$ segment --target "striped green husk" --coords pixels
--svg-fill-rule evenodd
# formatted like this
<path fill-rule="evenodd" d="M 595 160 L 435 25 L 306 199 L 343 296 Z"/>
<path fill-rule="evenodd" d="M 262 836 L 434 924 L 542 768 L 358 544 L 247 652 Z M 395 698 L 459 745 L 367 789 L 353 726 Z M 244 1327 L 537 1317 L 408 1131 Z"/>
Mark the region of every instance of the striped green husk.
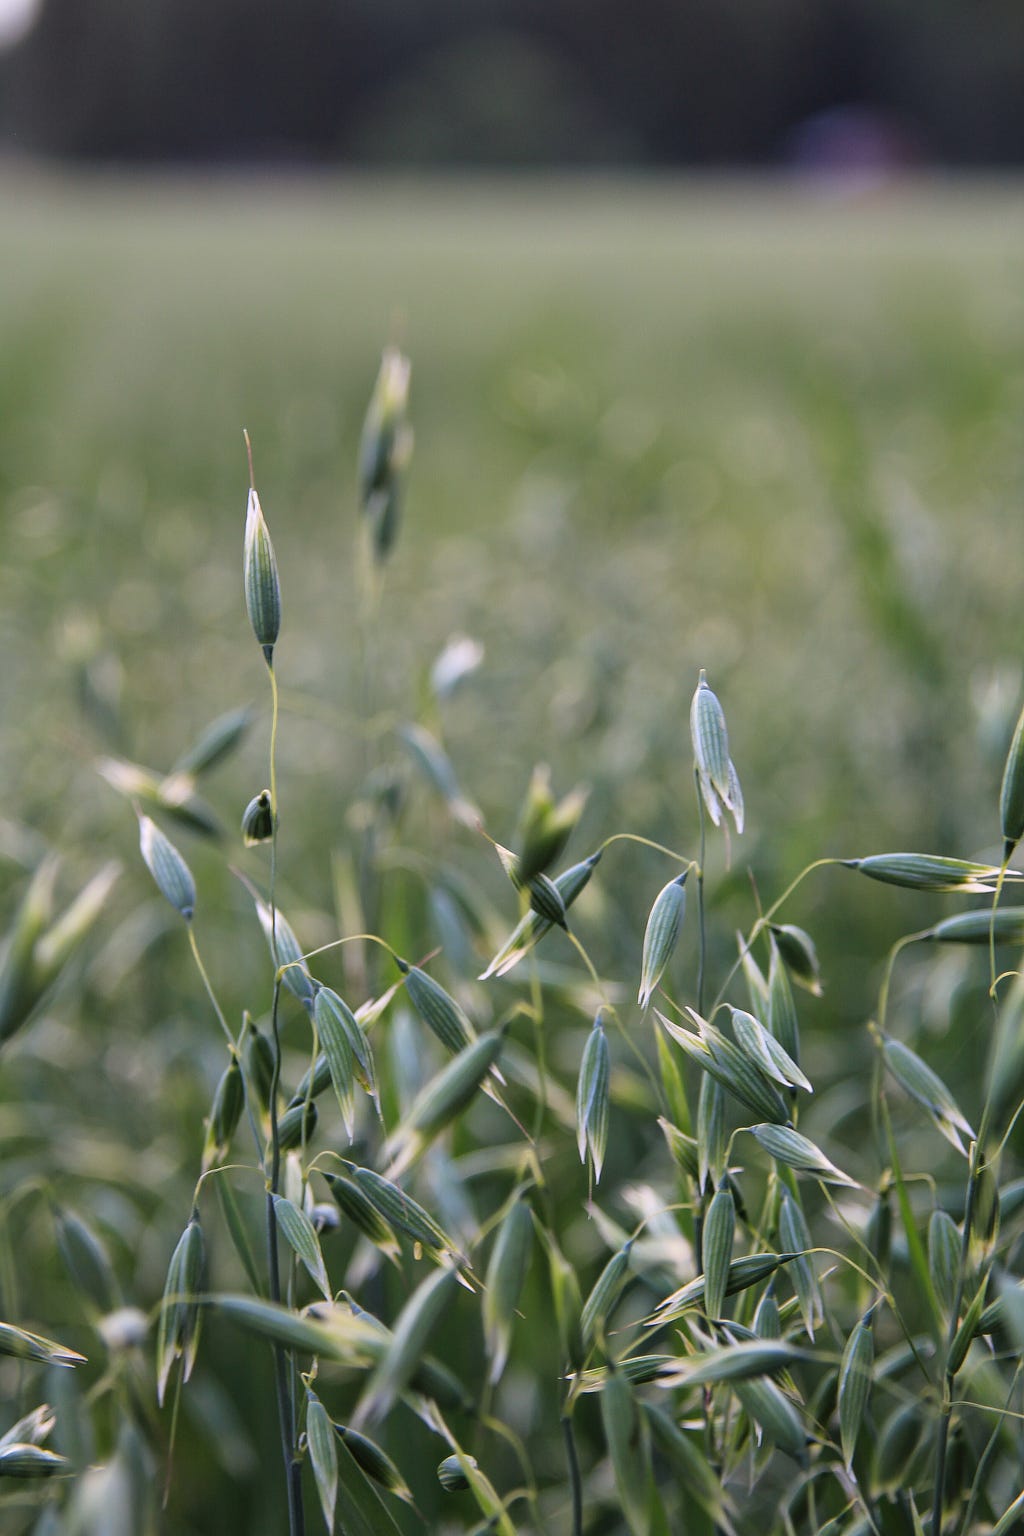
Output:
<path fill-rule="evenodd" d="M 751 1287 L 770 1277 L 780 1266 L 798 1260 L 799 1254 L 792 1252 L 775 1253 L 763 1252 L 740 1257 L 730 1263 L 724 1294 L 728 1296 Z M 702 1275 L 692 1280 L 666 1298 L 645 1321 L 647 1327 L 660 1327 L 680 1316 L 687 1310 L 703 1305 L 705 1297 L 706 1276 Z"/>
<path fill-rule="evenodd" d="M 162 1405 L 171 1370 L 176 1359 L 183 1359 L 183 1379 L 188 1380 L 195 1361 L 201 1326 L 201 1313 L 197 1297 L 204 1284 L 205 1252 L 202 1230 L 197 1217 L 193 1215 L 174 1250 L 168 1268 L 159 1321 L 156 1356 L 158 1402 Z"/>
<path fill-rule="evenodd" d="M 960 1110 L 948 1088 L 931 1068 L 906 1045 L 887 1036 L 879 1036 L 886 1065 L 901 1087 L 928 1112 L 938 1130 L 962 1155 L 967 1155 L 961 1138 L 965 1135 L 970 1143 L 974 1138 L 974 1131 Z"/>
<path fill-rule="evenodd" d="M 327 1300 L 331 1301 L 332 1293 L 318 1237 L 311 1221 L 304 1211 L 284 1196 L 275 1194 L 271 1197 L 279 1230 L 302 1263 Z"/>
<path fill-rule="evenodd" d="M 780 1094 L 752 1057 L 691 1009 L 686 1010 L 697 1026 L 698 1034 L 685 1029 L 655 1009 L 655 1015 L 669 1034 L 700 1066 L 761 1119 L 783 1125 L 789 1122 L 789 1111 Z"/>
<path fill-rule="evenodd" d="M 582 1307 L 580 1323 L 584 1349 L 589 1350 L 595 1342 L 604 1344 L 606 1326 L 617 1303 L 630 1281 L 629 1267 L 633 1244 L 632 1238 L 608 1260 Z"/>
<path fill-rule="evenodd" d="M 785 1248 L 794 1254 L 790 1275 L 797 1295 L 804 1324 L 809 1337 L 813 1339 L 815 1325 L 823 1319 L 824 1313 L 821 1295 L 812 1260 L 807 1252 L 813 1247 L 802 1209 L 787 1189 L 782 1195 L 778 1227 L 779 1240 Z"/>
<path fill-rule="evenodd" d="M 419 968 L 398 958 L 397 964 L 405 979 L 406 990 L 415 1011 L 451 1055 L 457 1055 L 476 1038 L 476 1032 L 460 1005 L 431 977 Z"/>
<path fill-rule="evenodd" d="M 806 1137 L 791 1128 L 762 1123 L 747 1128 L 763 1148 L 778 1162 L 825 1182 L 854 1188 L 858 1187 L 857 1182 L 837 1167 Z"/>
<path fill-rule="evenodd" d="M 698 1163 L 698 1188 L 702 1196 L 710 1180 L 717 1184 L 724 1173 L 727 1145 L 725 1102 L 725 1090 L 719 1081 L 707 1071 L 701 1074 L 698 1103 L 696 1148 Z"/>
<path fill-rule="evenodd" d="M 423 1248 L 424 1252 L 436 1259 L 449 1255 L 461 1256 L 458 1247 L 424 1208 L 396 1184 L 370 1169 L 343 1162 L 346 1176 L 390 1227 L 398 1228 Z M 332 1188 L 341 1204 L 345 1189 L 340 1196 L 333 1176 L 328 1176 Z"/>
<path fill-rule="evenodd" d="M 5 1323 L 0 1323 L 0 1354 L 23 1360 L 58 1366 L 73 1366 L 85 1362 L 86 1357 L 52 1340 Z"/>
<path fill-rule="evenodd" d="M 149 817 L 139 814 L 140 847 L 143 858 L 158 888 L 167 901 L 189 922 L 193 917 L 196 901 L 196 889 L 193 877 L 182 856 L 170 841 Z"/>
<path fill-rule="evenodd" d="M 796 1361 L 813 1358 L 809 1352 L 781 1340 L 743 1339 L 722 1347 L 702 1351 L 677 1362 L 675 1369 L 666 1369 L 659 1375 L 659 1385 L 669 1388 L 712 1385 L 774 1374 L 786 1369 Z"/>
<path fill-rule="evenodd" d="M 601 1393 L 600 1404 L 605 1440 L 613 1469 L 620 1507 L 633 1536 L 649 1536 L 650 1528 L 648 1518 L 651 1475 L 649 1443 L 646 1436 L 638 1433 L 638 1412 L 632 1389 L 626 1376 L 618 1371 L 610 1370 Z"/>
<path fill-rule="evenodd" d="M 799 1062 L 799 1024 L 787 970 L 782 960 L 778 944 L 774 934 L 770 933 L 770 960 L 768 984 L 768 1027 L 771 1034 L 794 1064 Z"/>
<path fill-rule="evenodd" d="M 859 1322 L 850 1335 L 844 1348 L 840 1368 L 837 1392 L 842 1452 L 848 1470 L 850 1469 L 870 1391 L 874 1356 L 874 1345 L 869 1315 Z"/>
<path fill-rule="evenodd" d="M 397 1259 L 400 1250 L 396 1234 L 380 1210 L 358 1183 L 344 1175 L 325 1171 L 324 1176 L 341 1211 L 347 1216 L 363 1235 L 393 1259 Z"/>
<path fill-rule="evenodd" d="M 507 975 L 554 924 L 532 910 L 527 913 L 478 979 L 483 980 Z M 599 850 L 586 859 L 559 874 L 553 881 L 568 910 L 586 886 L 603 853 Z"/>
<path fill-rule="evenodd" d="M 358 1404 L 354 1418 L 354 1426 L 361 1429 L 364 1423 L 373 1423 L 384 1417 L 411 1379 L 423 1355 L 426 1341 L 447 1304 L 456 1281 L 454 1268 L 446 1267 L 425 1279 L 404 1305 L 396 1321 L 393 1332 Z"/>
<path fill-rule="evenodd" d="M 11 1442 L 0 1447 L 0 1478 L 28 1479 L 47 1479 L 56 1476 L 71 1474 L 75 1469 L 69 1458 L 32 1443 Z"/>
<path fill-rule="evenodd" d="M 816 948 L 812 938 L 804 929 L 792 924 L 774 924 L 770 924 L 770 932 L 791 979 L 815 996 L 821 996 L 823 991 Z"/>
<path fill-rule="evenodd" d="M 924 937 L 935 942 L 989 945 L 991 935 L 995 943 L 1013 945 L 1024 944 L 1024 907 L 1000 907 L 993 915 L 992 911 L 984 908 L 956 914 L 943 920 L 927 931 Z"/>
<path fill-rule="evenodd" d="M 278 1143 L 281 1151 L 289 1151 L 311 1140 L 317 1126 L 319 1117 L 317 1107 L 313 1101 L 307 1104 L 301 1103 L 288 1107 L 278 1122 Z"/>
<path fill-rule="evenodd" d="M 326 1058 L 331 1080 L 350 1138 L 353 1134 L 353 1082 L 357 1079 L 366 1093 L 377 1103 L 377 1086 L 373 1054 L 368 1039 L 352 1012 L 338 994 L 329 988 L 322 987 L 317 991 L 313 1011 L 319 1042 Z"/>
<path fill-rule="evenodd" d="M 734 1381 L 733 1388 L 744 1409 L 771 1442 L 800 1462 L 806 1459 L 807 1432 L 797 1409 L 789 1398 L 772 1382 L 763 1378 Z"/>
<path fill-rule="evenodd" d="M 271 906 L 257 896 L 255 902 L 257 912 L 272 959 L 276 967 L 283 968 L 282 975 L 283 984 L 297 997 L 308 1006 L 312 1004 L 318 984 L 314 982 L 302 957 L 303 953 L 295 934 L 278 906 L 272 913 Z"/>
<path fill-rule="evenodd" d="M 586 1162 L 588 1149 L 594 1166 L 595 1180 L 600 1180 L 607 1140 L 609 1096 L 609 1052 L 599 1010 L 585 1046 L 578 1079 L 576 1103 L 576 1125 L 577 1145 L 581 1161 Z"/>
<path fill-rule="evenodd" d="M 533 1220 L 530 1208 L 522 1196 L 517 1195 L 499 1227 L 487 1268 L 482 1306 L 485 1344 L 489 1362 L 488 1380 L 493 1384 L 499 1380 L 504 1370 L 510 1345 L 514 1316 L 529 1266 L 533 1239 Z"/>
<path fill-rule="evenodd" d="M 1006 857 L 1009 857 L 1017 843 L 1024 834 L 1024 709 L 1022 709 L 1015 728 L 1006 760 L 1001 787 L 1000 804 L 1001 832 L 1004 838 Z"/>
<path fill-rule="evenodd" d="M 671 1354 L 642 1354 L 616 1360 L 613 1368 L 625 1375 L 632 1384 L 644 1384 L 658 1380 L 665 1371 L 674 1369 L 678 1362 L 678 1356 Z M 579 1392 L 592 1393 L 601 1389 L 608 1376 L 609 1366 L 591 1367 L 581 1373 L 579 1379 Z"/>
<path fill-rule="evenodd" d="M 263 650 L 268 665 L 272 664 L 273 650 L 278 638 L 281 619 L 280 587 L 274 551 L 257 492 L 251 487 L 248 495 L 244 541 L 244 589 L 247 612 L 256 638 Z"/>
<path fill-rule="evenodd" d="M 842 861 L 845 867 L 857 870 L 875 880 L 906 888 L 936 892 L 993 893 L 1000 874 L 998 867 L 942 856 L 900 852 Z M 1008 881 L 1015 882 L 1024 877 L 1010 870 L 1007 874 Z"/>
<path fill-rule="evenodd" d="M 638 997 L 639 1007 L 646 1008 L 665 971 L 677 944 L 685 910 L 685 887 L 688 871 L 684 871 L 681 875 L 663 887 L 652 905 L 644 936 L 640 987 Z"/>
<path fill-rule="evenodd" d="M 333 1426 L 327 1411 L 315 1392 L 307 1386 L 306 1399 L 306 1435 L 309 1454 L 322 1510 L 328 1533 L 333 1533 L 338 1483 L 338 1455 Z"/>
<path fill-rule="evenodd" d="M 731 1191 L 723 1185 L 716 1192 L 708 1208 L 704 1223 L 702 1249 L 705 1274 L 704 1307 L 709 1318 L 716 1319 L 721 1317 L 728 1284 L 735 1230 L 735 1204 Z"/>
<path fill-rule="evenodd" d="M 764 1027 L 753 1015 L 743 1010 L 731 1008 L 734 1035 L 738 1044 L 753 1058 L 764 1073 L 776 1083 L 785 1088 L 801 1088 L 808 1092 L 813 1092 L 813 1088 L 806 1076 L 775 1035 Z"/>
<path fill-rule="evenodd" d="M 928 1229 L 928 1258 L 929 1272 L 935 1293 L 947 1317 L 952 1312 L 960 1264 L 961 1246 L 961 1233 L 948 1213 L 942 1210 L 934 1210 L 931 1216 Z"/>
<path fill-rule="evenodd" d="M 356 1316 L 348 1307 L 319 1305 L 307 1315 L 273 1302 L 247 1295 L 215 1294 L 202 1297 L 202 1302 L 247 1331 L 270 1342 L 280 1344 L 299 1353 L 318 1356 L 351 1366 L 364 1367 L 379 1360 L 388 1340 L 378 1326 Z"/>
<path fill-rule="evenodd" d="M 77 1214 L 69 1210 L 58 1209 L 55 1214 L 57 1245 L 65 1265 L 78 1291 L 89 1299 L 100 1314 L 110 1313 L 120 1302 L 120 1289 L 107 1251 L 97 1235 Z"/>
<path fill-rule="evenodd" d="M 243 842 L 246 847 L 252 847 L 272 840 L 275 828 L 275 821 L 269 790 L 264 790 L 248 802 L 241 820 L 241 829 Z"/>
<path fill-rule="evenodd" d="M 412 1494 L 403 1476 L 391 1458 L 369 1438 L 348 1426 L 335 1422 L 333 1426 L 335 1432 L 361 1470 L 370 1478 L 395 1496 L 409 1504 L 413 1503 Z"/>

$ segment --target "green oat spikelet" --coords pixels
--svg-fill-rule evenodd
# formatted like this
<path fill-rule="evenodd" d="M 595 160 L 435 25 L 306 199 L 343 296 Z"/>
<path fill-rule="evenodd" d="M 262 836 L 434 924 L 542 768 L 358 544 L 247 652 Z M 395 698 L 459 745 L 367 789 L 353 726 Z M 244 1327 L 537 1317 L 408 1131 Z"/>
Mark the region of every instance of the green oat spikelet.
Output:
<path fill-rule="evenodd" d="M 688 869 L 663 887 L 652 905 L 644 936 L 640 987 L 638 997 L 639 1006 L 645 1010 L 666 969 L 677 944 L 685 910 L 685 885 Z"/>
<path fill-rule="evenodd" d="M 171 1370 L 177 1358 L 182 1360 L 182 1380 L 187 1381 L 192 1371 L 197 1353 L 202 1314 L 197 1298 L 203 1289 L 205 1269 L 205 1246 L 198 1215 L 194 1212 L 172 1254 L 168 1269 L 159 1322 L 156 1357 L 158 1402 L 162 1407 Z"/>
<path fill-rule="evenodd" d="M 333 1533 L 335 1526 L 335 1511 L 338 1483 L 338 1457 L 333 1425 L 325 1407 L 311 1387 L 306 1388 L 306 1439 L 322 1512 L 328 1533 Z"/>
<path fill-rule="evenodd" d="M 854 1328 L 845 1345 L 841 1361 L 837 1393 L 840 1424 L 840 1436 L 843 1455 L 847 1470 L 851 1469 L 853 1457 L 871 1389 L 874 1351 L 870 1311 Z"/>
<path fill-rule="evenodd" d="M 1008 861 L 1024 832 L 1024 709 L 1022 709 L 1012 737 L 1004 769 L 1000 797 L 1000 811 L 1001 829 L 1004 840 L 1004 857 Z"/>
<path fill-rule="evenodd" d="M 492 1385 L 497 1383 L 503 1374 L 510 1346 L 514 1317 L 529 1266 L 533 1241 L 533 1218 L 523 1191 L 515 1196 L 497 1232 L 486 1273 L 483 1301 L 483 1314 L 485 1345 L 489 1361 L 488 1379 Z"/>
<path fill-rule="evenodd" d="M 709 1319 L 715 1320 L 722 1316 L 732 1257 L 736 1217 L 734 1200 L 730 1189 L 724 1184 L 716 1192 L 709 1205 L 704 1223 L 702 1248 L 705 1273 L 704 1307 Z"/>
<path fill-rule="evenodd" d="M 139 813 L 140 847 L 142 856 L 160 892 L 188 923 L 193 919 L 196 901 L 196 888 L 193 876 L 180 852 L 149 817 Z"/>
<path fill-rule="evenodd" d="M 602 1011 L 599 1009 L 584 1050 L 578 1081 L 576 1103 L 576 1128 L 577 1144 L 581 1162 L 585 1163 L 589 1152 L 594 1171 L 595 1182 L 599 1183 L 607 1144 L 610 1070 L 608 1047 L 602 1020 Z"/>
<path fill-rule="evenodd" d="M 261 648 L 268 667 L 273 668 L 273 656 L 280 629 L 281 615 L 280 585 L 275 554 L 259 498 L 252 480 L 251 447 L 246 433 L 246 442 L 250 463 L 250 487 L 247 501 L 243 555 L 244 594 L 248 616 L 255 636 Z"/>
<path fill-rule="evenodd" d="M 702 667 L 690 711 L 691 738 L 700 792 L 711 821 L 716 827 L 721 824 L 723 807 L 732 814 L 737 834 L 742 834 L 744 823 L 744 805 L 738 777 L 730 757 L 727 729 L 723 710 L 719 701 L 708 685 L 705 671 Z"/>
<path fill-rule="evenodd" d="M 241 828 L 244 845 L 250 847 L 272 841 L 274 833 L 274 818 L 269 790 L 265 789 L 248 802 L 242 817 Z"/>

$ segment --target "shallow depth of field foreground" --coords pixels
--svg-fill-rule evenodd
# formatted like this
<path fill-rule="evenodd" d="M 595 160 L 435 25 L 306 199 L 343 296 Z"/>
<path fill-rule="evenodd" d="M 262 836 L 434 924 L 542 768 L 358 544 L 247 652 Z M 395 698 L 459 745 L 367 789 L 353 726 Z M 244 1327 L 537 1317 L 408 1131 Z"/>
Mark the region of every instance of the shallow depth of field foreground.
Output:
<path fill-rule="evenodd" d="M 0 868 L 0 1536 L 251 1536 L 483 1532 L 591 1536 L 1007 1533 L 1024 1528 L 1024 979 L 1024 622 L 1024 202 L 1017 187 L 885 190 L 847 200 L 788 189 L 581 184 L 86 184 L 0 182 L 0 698 L 4 722 Z"/>

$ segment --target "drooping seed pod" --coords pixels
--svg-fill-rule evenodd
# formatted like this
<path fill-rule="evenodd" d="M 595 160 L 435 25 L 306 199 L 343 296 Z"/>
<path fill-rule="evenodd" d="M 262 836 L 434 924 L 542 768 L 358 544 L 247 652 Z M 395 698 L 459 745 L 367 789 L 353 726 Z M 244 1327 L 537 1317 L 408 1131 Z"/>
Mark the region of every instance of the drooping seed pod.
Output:
<path fill-rule="evenodd" d="M 325 1171 L 324 1176 L 341 1211 L 361 1233 L 390 1258 L 397 1262 L 400 1250 L 396 1234 L 389 1222 L 385 1219 L 378 1206 L 354 1180 L 338 1173 Z"/>
<path fill-rule="evenodd" d="M 734 1382 L 733 1388 L 744 1409 L 771 1442 L 802 1463 L 806 1458 L 807 1431 L 796 1405 L 772 1382 L 763 1377 Z"/>
<path fill-rule="evenodd" d="M 0 1354 L 22 1360 L 64 1367 L 69 1367 L 85 1362 L 86 1357 L 52 1340 L 5 1323 L 0 1323 Z"/>
<path fill-rule="evenodd" d="M 615 1480 L 618 1502 L 632 1536 L 647 1536 L 650 1526 L 648 1519 L 652 1479 L 649 1437 L 641 1432 L 636 1401 L 631 1385 L 623 1372 L 610 1368 L 600 1398 L 602 1425 Z"/>
<path fill-rule="evenodd" d="M 1022 709 L 1013 734 L 1004 770 L 1000 800 L 1001 829 L 1004 840 L 1004 856 L 1007 861 L 1024 833 L 1024 709 Z"/>
<path fill-rule="evenodd" d="M 900 852 L 842 861 L 846 867 L 854 869 L 877 881 L 909 889 L 935 892 L 994 893 L 1000 874 L 998 867 L 942 856 Z M 1022 877 L 1016 872 L 1008 872 L 1006 879 L 1013 884 Z"/>
<path fill-rule="evenodd" d="M 940 943 L 961 943 L 988 946 L 990 942 L 1000 945 L 1024 945 L 1024 907 L 1005 906 L 993 912 L 985 908 L 956 913 L 933 926 L 923 937 Z"/>
<path fill-rule="evenodd" d="M 74 1211 L 59 1209 L 55 1214 L 57 1245 L 65 1265 L 79 1292 L 86 1296 L 100 1314 L 109 1314 L 121 1301 L 121 1292 L 108 1254 L 98 1235 Z"/>
<path fill-rule="evenodd" d="M 770 934 L 770 962 L 768 984 L 768 1029 L 794 1063 L 799 1063 L 799 1024 L 788 973 L 774 934 Z"/>
<path fill-rule="evenodd" d="M 476 1038 L 476 1032 L 462 1008 L 434 979 L 418 967 L 396 957 L 396 963 L 405 980 L 406 991 L 417 1015 L 427 1026 L 450 1054 L 456 1055 Z"/>
<path fill-rule="evenodd" d="M 435 1262 L 465 1262 L 459 1247 L 426 1210 L 399 1186 L 371 1169 L 343 1161 L 346 1181 L 357 1189 L 388 1226 L 402 1231 Z M 367 1219 L 350 1196 L 349 1189 L 336 1183 L 337 1176 L 327 1176 L 338 1203 L 358 1226 Z M 361 1229 L 371 1236 L 367 1225 Z"/>
<path fill-rule="evenodd" d="M 629 1266 L 634 1242 L 630 1239 L 607 1262 L 583 1305 L 580 1322 L 584 1349 L 588 1350 L 596 1343 L 604 1344 L 607 1324 L 616 1305 L 629 1283 Z"/>
<path fill-rule="evenodd" d="M 194 1365 L 198 1345 L 201 1321 L 201 1308 L 195 1296 L 203 1289 L 205 1265 L 205 1247 L 198 1217 L 194 1212 L 172 1255 L 168 1269 L 158 1331 L 156 1362 L 158 1401 L 162 1406 L 172 1366 L 179 1357 L 183 1362 L 183 1380 L 187 1381 Z"/>
<path fill-rule="evenodd" d="M 191 922 L 195 910 L 196 890 L 194 879 L 184 859 L 171 842 L 149 817 L 139 814 L 141 854 L 159 890 L 187 922 Z"/>
<path fill-rule="evenodd" d="M 444 1490 L 449 1493 L 463 1491 L 471 1486 L 462 1463 L 458 1455 L 452 1454 L 442 1460 L 438 1465 L 436 1473 L 439 1482 Z M 470 1458 L 474 1467 L 478 1464 Z"/>
<path fill-rule="evenodd" d="M 559 856 L 581 816 L 587 797 L 585 789 L 576 788 L 556 803 L 551 789 L 550 772 L 546 765 L 538 765 L 534 769 L 520 816 L 518 834 L 519 851 L 515 867 L 516 880 L 526 886 L 538 875 L 544 873 Z"/>
<path fill-rule="evenodd" d="M 661 979 L 676 947 L 685 911 L 685 886 L 688 870 L 664 886 L 655 899 L 650 912 L 644 936 L 640 987 L 638 998 L 639 1006 L 645 1009 Z"/>
<path fill-rule="evenodd" d="M 824 1312 L 820 1290 L 813 1263 L 808 1251 L 813 1247 L 802 1209 L 789 1192 L 784 1190 L 779 1213 L 779 1238 L 785 1250 L 797 1254 L 790 1266 L 789 1272 L 797 1295 L 804 1324 L 809 1337 L 813 1340 L 815 1325 L 823 1320 Z"/>
<path fill-rule="evenodd" d="M 531 909 L 548 922 L 563 929 L 567 928 L 567 918 L 565 902 L 554 882 L 546 874 L 537 874 L 527 884 Z"/>
<path fill-rule="evenodd" d="M 735 1228 L 735 1204 L 730 1188 L 724 1183 L 716 1192 L 708 1208 L 704 1222 L 702 1251 L 705 1273 L 705 1287 L 704 1302 L 707 1315 L 712 1320 L 721 1319 L 731 1263 Z"/>
<path fill-rule="evenodd" d="M 698 1191 L 703 1195 L 710 1181 L 720 1182 L 725 1166 L 727 1147 L 725 1104 L 725 1091 L 721 1083 L 708 1073 L 702 1073 L 698 1101 L 697 1129 Z"/>
<path fill-rule="evenodd" d="M 932 1069 L 906 1045 L 887 1036 L 878 1034 L 886 1066 L 899 1084 L 930 1116 L 936 1128 L 957 1151 L 966 1157 L 963 1136 L 970 1142 L 974 1139 L 974 1132 L 957 1105 L 949 1089 Z"/>
<path fill-rule="evenodd" d="M 43 1447 L 30 1443 L 11 1442 L 0 1447 L 0 1478 L 28 1479 L 47 1479 L 72 1473 L 75 1469 L 71 1461 L 66 1457 Z"/>
<path fill-rule="evenodd" d="M 523 1195 L 519 1195 L 513 1202 L 498 1230 L 487 1268 L 483 1301 L 483 1316 L 485 1345 L 490 1364 L 488 1378 L 492 1385 L 500 1380 L 508 1357 L 514 1317 L 530 1261 L 533 1237 L 533 1220 L 530 1208 Z"/>
<path fill-rule="evenodd" d="M 854 1188 L 860 1187 L 856 1181 L 846 1174 L 828 1159 L 810 1139 L 790 1128 L 771 1124 L 758 1124 L 747 1128 L 774 1160 L 799 1172 L 805 1173 L 823 1182 Z"/>
<path fill-rule="evenodd" d="M 207 772 L 235 751 L 249 729 L 254 719 L 254 711 L 248 705 L 228 711 L 221 715 L 205 728 L 195 743 L 178 758 L 171 770 L 171 778 L 179 775 L 198 776 Z"/>
<path fill-rule="evenodd" d="M 273 654 L 280 630 L 281 614 L 280 588 L 275 554 L 258 495 L 253 485 L 248 494 L 244 540 L 244 589 L 247 612 L 256 638 L 261 647 L 268 667 L 273 667 Z"/>
<path fill-rule="evenodd" d="M 406 1302 L 396 1320 L 393 1332 L 357 1406 L 355 1416 L 356 1426 L 361 1430 L 364 1423 L 373 1423 L 383 1418 L 409 1382 L 423 1356 L 427 1339 L 447 1306 L 456 1281 L 456 1269 L 447 1265 L 423 1280 Z"/>
<path fill-rule="evenodd" d="M 241 823 L 243 842 L 248 847 L 272 841 L 274 833 L 274 819 L 270 791 L 265 789 L 252 799 L 246 806 Z"/>
<path fill-rule="evenodd" d="M 278 1121 L 278 1141 L 280 1150 L 284 1153 L 300 1146 L 304 1139 L 306 1143 L 312 1140 L 318 1121 L 318 1111 L 315 1102 L 310 1101 L 308 1107 L 301 1103 L 288 1108 Z"/>
<path fill-rule="evenodd" d="M 311 1006 L 319 984 L 313 978 L 303 957 L 303 951 L 293 930 L 278 906 L 273 910 L 262 898 L 256 897 L 255 902 L 257 913 L 272 959 L 277 967 L 282 968 L 283 983 L 307 1008 Z"/>
<path fill-rule="evenodd" d="M 607 1143 L 610 1069 L 608 1047 L 602 1020 L 602 1011 L 599 1009 L 583 1054 L 578 1082 L 576 1103 L 577 1143 L 581 1161 L 586 1162 L 588 1151 L 593 1165 L 595 1181 L 599 1183 Z"/>
<path fill-rule="evenodd" d="M 337 1436 L 356 1463 L 366 1475 L 396 1497 L 412 1505 L 413 1497 L 407 1483 L 395 1463 L 371 1440 L 348 1426 L 335 1422 L 333 1427 Z"/>
<path fill-rule="evenodd" d="M 716 827 L 720 825 L 723 806 L 732 813 L 737 833 L 742 833 L 744 822 L 743 798 L 737 774 L 729 754 L 728 737 L 724 713 L 718 699 L 707 683 L 705 670 L 700 669 L 698 685 L 691 704 L 690 718 L 691 738 L 700 792 L 711 821 Z"/>
<path fill-rule="evenodd" d="M 807 1092 L 814 1092 L 811 1083 L 774 1034 L 770 1032 L 751 1014 L 739 1009 L 731 1008 L 733 1031 L 737 1043 L 749 1054 L 772 1081 L 786 1088 L 800 1088 Z"/>
<path fill-rule="evenodd" d="M 779 924 L 771 923 L 770 930 L 791 979 L 813 995 L 821 997 L 823 991 L 820 968 L 816 948 L 811 937 L 804 929 L 792 924 Z"/>
<path fill-rule="evenodd" d="M 951 1216 L 945 1210 L 937 1209 L 932 1214 L 929 1222 L 927 1243 L 929 1275 L 937 1298 L 948 1320 L 953 1308 L 961 1257 L 961 1234 Z"/>
<path fill-rule="evenodd" d="M 246 1013 L 244 1017 L 241 1047 L 246 1076 L 263 1111 L 269 1108 L 274 1072 L 274 1056 L 273 1047 L 268 1037 L 264 1035 Z"/>
<path fill-rule="evenodd" d="M 300 1206 L 284 1196 L 275 1194 L 272 1201 L 278 1228 L 328 1302 L 333 1298 L 318 1237 L 312 1222 Z"/>
<path fill-rule="evenodd" d="M 780 1266 L 795 1263 L 796 1255 L 792 1252 L 777 1253 L 766 1252 L 746 1255 L 732 1261 L 729 1267 L 725 1290 L 726 1297 L 747 1289 L 772 1276 Z M 647 1326 L 660 1327 L 683 1315 L 686 1311 L 705 1304 L 706 1275 L 700 1275 L 687 1283 L 662 1301 L 646 1321 Z"/>
<path fill-rule="evenodd" d="M 840 1437 L 845 1465 L 850 1469 L 871 1388 L 874 1350 L 870 1311 L 856 1326 L 847 1340 L 841 1361 L 837 1393 L 840 1422 Z"/>
<path fill-rule="evenodd" d="M 208 1129 L 203 1161 L 204 1171 L 226 1158 L 243 1110 L 245 1093 L 241 1069 L 238 1057 L 232 1054 L 232 1058 L 217 1084 L 208 1122 Z"/>
<path fill-rule="evenodd" d="M 499 950 L 479 979 L 483 980 L 508 974 L 553 925 L 532 909 L 523 918 Z M 599 850 L 587 858 L 556 876 L 553 882 L 558 889 L 567 910 L 587 885 L 603 853 Z"/>
<path fill-rule="evenodd" d="M 335 1510 L 338 1486 L 338 1451 L 332 1423 L 326 1409 L 312 1388 L 306 1387 L 306 1436 L 310 1458 L 327 1532 L 333 1532 L 335 1528 Z"/>
<path fill-rule="evenodd" d="M 359 450 L 359 494 L 364 513 L 368 511 L 373 496 L 387 488 L 398 470 L 405 468 L 412 442 L 402 442 L 408 430 L 405 422 L 412 365 L 397 347 L 387 347 L 383 354 L 380 368 L 364 421 Z"/>

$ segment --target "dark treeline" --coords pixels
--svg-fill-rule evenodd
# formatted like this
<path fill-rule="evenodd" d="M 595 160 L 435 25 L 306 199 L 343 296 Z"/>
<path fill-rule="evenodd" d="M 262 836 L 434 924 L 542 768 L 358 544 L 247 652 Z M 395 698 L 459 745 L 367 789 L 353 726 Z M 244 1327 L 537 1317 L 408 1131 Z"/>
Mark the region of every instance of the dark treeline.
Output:
<path fill-rule="evenodd" d="M 352 164 L 542 164 L 763 165 L 794 159 L 843 158 L 959 165 L 1009 165 L 1024 162 L 1024 4 L 1017 0 L 650 0 L 269 0 L 48 0 L 34 29 L 0 63 L 0 135 L 20 151 L 105 160 L 239 161 L 306 160 Z"/>

